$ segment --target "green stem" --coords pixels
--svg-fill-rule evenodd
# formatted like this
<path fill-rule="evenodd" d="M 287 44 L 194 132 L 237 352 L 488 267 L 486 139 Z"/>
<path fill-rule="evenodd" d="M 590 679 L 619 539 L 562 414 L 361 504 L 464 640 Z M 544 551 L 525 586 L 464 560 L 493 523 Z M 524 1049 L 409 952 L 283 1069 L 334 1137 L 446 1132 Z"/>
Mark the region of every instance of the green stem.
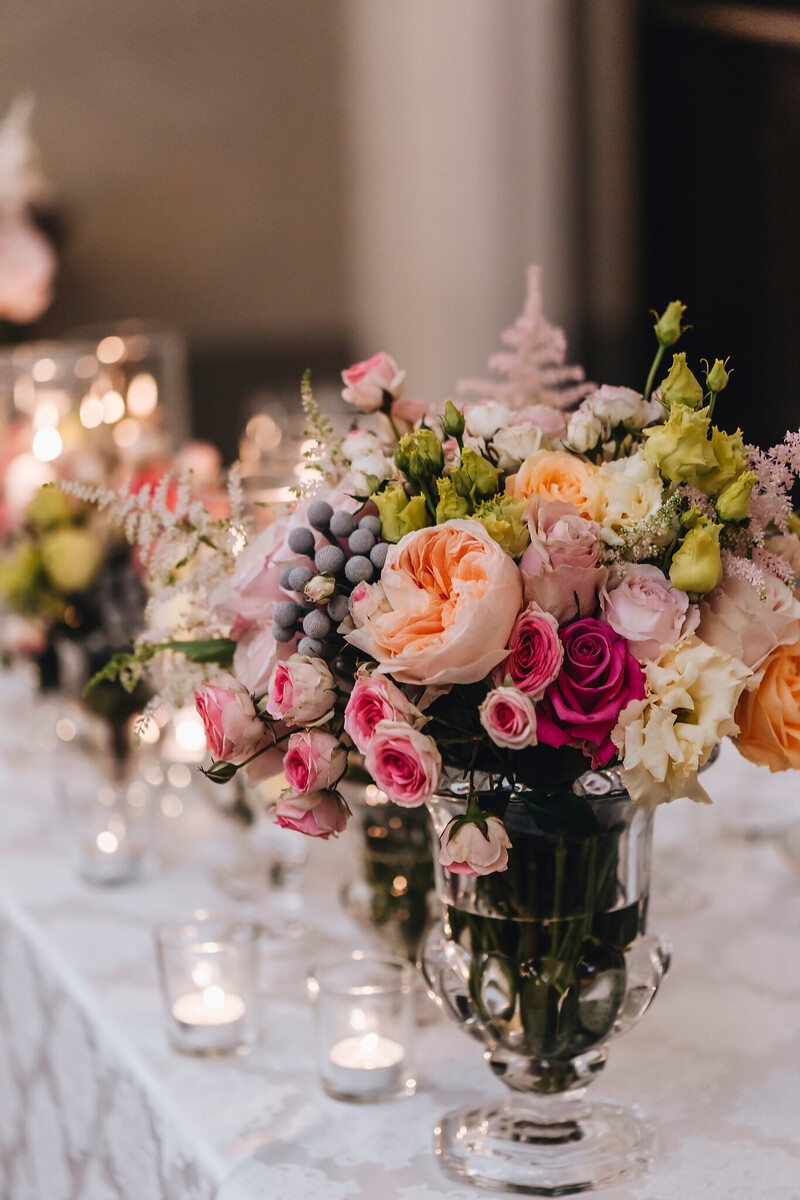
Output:
<path fill-rule="evenodd" d="M 656 353 L 648 375 L 643 398 L 646 402 L 649 399 L 652 389 L 655 376 L 664 354 L 665 348 L 664 344 L 660 344 Z"/>
<path fill-rule="evenodd" d="M 434 522 L 436 521 L 436 507 L 433 502 L 432 497 L 427 482 L 420 478 L 417 482 L 424 497 L 430 515 Z"/>

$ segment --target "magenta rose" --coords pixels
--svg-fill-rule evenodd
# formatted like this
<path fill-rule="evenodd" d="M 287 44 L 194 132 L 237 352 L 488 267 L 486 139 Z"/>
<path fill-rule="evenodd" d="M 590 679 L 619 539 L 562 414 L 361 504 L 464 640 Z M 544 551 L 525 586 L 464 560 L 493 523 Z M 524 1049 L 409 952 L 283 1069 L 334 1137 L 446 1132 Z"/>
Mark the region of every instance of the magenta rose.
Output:
<path fill-rule="evenodd" d="M 529 502 L 527 516 L 531 541 L 519 564 L 525 583 L 525 601 L 536 603 L 562 623 L 575 617 L 593 613 L 596 607 L 598 590 L 607 582 L 608 569 L 597 565 L 601 548 L 600 527 L 594 522 L 581 517 L 573 504 L 561 501 L 552 501 L 533 496 Z"/>
<path fill-rule="evenodd" d="M 295 792 L 301 794 L 333 787 L 344 773 L 347 763 L 347 753 L 336 737 L 319 729 L 310 729 L 290 735 L 283 761 L 283 771 L 289 785 Z"/>
<path fill-rule="evenodd" d="M 344 400 L 364 412 L 373 412 L 382 408 L 384 391 L 390 393 L 395 400 L 400 396 L 405 378 L 405 371 L 399 370 L 395 361 L 386 352 L 380 352 L 369 359 L 355 364 L 341 373 L 345 385 L 342 394 Z"/>
<path fill-rule="evenodd" d="M 326 840 L 344 830 L 350 815 L 347 805 L 335 792 L 324 790 L 305 795 L 281 798 L 274 810 L 276 823 L 281 827 L 291 829 L 309 836 Z"/>
<path fill-rule="evenodd" d="M 482 831 L 478 825 L 472 822 L 464 823 L 457 818 L 450 822 L 443 832 L 438 862 L 452 873 L 476 877 L 506 870 L 508 865 L 508 850 L 512 845 L 502 822 L 498 817 L 490 816 L 485 818 L 486 832 Z"/>
<path fill-rule="evenodd" d="M 379 721 L 406 722 L 412 724 L 422 724 L 423 717 L 402 691 L 384 676 L 368 673 L 362 667 L 357 677 L 344 713 L 344 728 L 361 754 L 365 754 Z"/>
<path fill-rule="evenodd" d="M 610 763 L 616 751 L 610 736 L 622 711 L 630 701 L 643 699 L 645 695 L 644 675 L 641 667 L 628 649 L 625 640 L 604 623 L 594 618 L 584 618 L 559 630 L 565 653 L 561 673 L 549 688 L 537 709 L 538 742 L 556 747 L 568 746 L 577 747 L 590 757 L 594 768 Z"/>
<path fill-rule="evenodd" d="M 558 635 L 558 622 L 554 616 L 533 603 L 527 606 L 517 619 L 509 640 L 509 656 L 496 670 L 493 676 L 498 683 L 509 674 L 517 688 L 524 692 L 534 701 L 540 700 L 546 689 L 559 673 L 563 657 L 563 647 Z"/>
<path fill-rule="evenodd" d="M 535 745 L 537 740 L 537 720 L 535 708 L 531 699 L 523 692 L 514 687 L 503 686 L 490 691 L 480 706 L 479 712 L 481 723 L 495 745 L 516 750 Z"/>
<path fill-rule="evenodd" d="M 409 807 L 417 807 L 435 792 L 438 786 L 441 769 L 441 757 L 434 740 L 404 723 L 392 721 L 380 721 L 377 726 L 365 754 L 365 766 L 375 783 L 396 803 Z"/>
<path fill-rule="evenodd" d="M 205 729 L 207 745 L 215 760 L 240 764 L 272 741 L 269 731 L 257 715 L 252 698 L 245 688 L 229 675 L 220 675 L 210 682 L 202 684 L 195 693 L 195 703 Z"/>

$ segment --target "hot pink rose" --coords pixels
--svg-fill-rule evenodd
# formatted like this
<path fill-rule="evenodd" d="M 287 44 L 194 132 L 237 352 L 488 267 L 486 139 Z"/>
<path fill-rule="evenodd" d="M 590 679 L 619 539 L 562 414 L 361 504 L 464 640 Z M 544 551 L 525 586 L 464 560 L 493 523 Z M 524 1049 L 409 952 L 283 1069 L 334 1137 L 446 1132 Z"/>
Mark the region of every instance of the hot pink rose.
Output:
<path fill-rule="evenodd" d="M 395 399 L 400 396 L 405 379 L 405 371 L 399 370 L 394 360 L 384 352 L 380 352 L 369 359 L 355 364 L 341 373 L 345 387 L 342 392 L 343 399 L 364 412 L 372 412 L 382 408 L 384 391 L 389 392 Z"/>
<path fill-rule="evenodd" d="M 558 622 L 552 614 L 546 612 L 536 604 L 529 604 L 519 616 L 510 637 L 508 658 L 495 671 L 493 677 L 498 684 L 509 674 L 517 688 L 526 693 L 534 701 L 539 700 L 546 689 L 559 673 L 563 657 L 563 647 L 558 635 Z"/>
<path fill-rule="evenodd" d="M 38 319 L 52 302 L 52 286 L 57 264 L 55 253 L 50 242 L 38 228 L 22 216 L 12 216 L 0 221 L 0 316 L 18 324 L 28 324 Z"/>
<path fill-rule="evenodd" d="M 270 677 L 267 689 L 266 710 L 271 717 L 284 721 L 289 726 L 308 726 L 321 724 L 331 715 L 336 696 L 333 677 L 322 659 L 293 654 L 287 660 L 276 665 Z"/>
<path fill-rule="evenodd" d="M 258 718 L 252 698 L 245 688 L 230 675 L 220 675 L 210 682 L 202 684 L 195 692 L 196 708 L 203 721 L 208 747 L 215 760 L 240 764 L 271 742 L 271 736 L 263 721 Z"/>
<path fill-rule="evenodd" d="M 380 721 L 403 722 L 417 726 L 423 722 L 422 715 L 399 688 L 384 676 L 369 673 L 362 668 L 357 677 L 344 713 L 344 728 L 361 754 L 365 754 Z"/>
<path fill-rule="evenodd" d="M 290 735 L 283 761 L 283 770 L 290 787 L 297 793 L 301 794 L 333 787 L 343 775 L 347 765 L 347 752 L 335 736 L 317 729 L 310 729 Z"/>
<path fill-rule="evenodd" d="M 443 832 L 438 860 L 450 873 L 476 877 L 506 870 L 508 865 L 508 849 L 512 846 L 502 821 L 493 815 L 485 818 L 486 830 L 485 834 L 474 822 L 460 823 L 458 817 L 450 822 Z"/>
<path fill-rule="evenodd" d="M 350 815 L 346 804 L 336 792 L 321 790 L 306 795 L 283 798 L 279 801 L 274 810 L 276 823 L 282 827 L 294 830 L 309 836 L 326 840 L 344 830 Z"/>
<path fill-rule="evenodd" d="M 434 740 L 404 723 L 395 721 L 379 721 L 365 754 L 365 766 L 375 783 L 396 803 L 409 807 L 419 806 L 437 790 L 441 769 L 441 757 Z"/>
<path fill-rule="evenodd" d="M 690 605 L 687 594 L 674 587 L 658 567 L 647 565 L 634 565 L 628 569 L 623 577 L 610 580 L 607 586 L 601 589 L 599 597 L 602 617 L 616 632 L 626 639 L 630 651 L 642 662 L 659 656 L 662 647 L 675 644 L 682 638 L 693 632 L 698 623 L 699 613 L 696 605 Z"/>
<path fill-rule="evenodd" d="M 519 566 L 525 580 L 525 600 L 536 603 L 562 623 L 578 615 L 592 614 L 596 607 L 598 590 L 607 582 L 608 569 L 597 565 L 601 547 L 600 528 L 596 523 L 580 516 L 576 507 L 568 502 L 545 500 L 535 494 L 529 501 L 527 513 L 531 542 L 520 561 Z"/>
<path fill-rule="evenodd" d="M 514 687 L 503 686 L 490 691 L 480 706 L 479 711 L 481 723 L 491 739 L 498 746 L 516 750 L 535 745 L 537 741 L 536 729 L 537 725 L 536 711 L 533 702 L 526 694 Z"/>
<path fill-rule="evenodd" d="M 537 710 L 539 742 L 557 747 L 574 746 L 591 756 L 593 767 L 609 763 L 616 752 L 610 735 L 628 701 L 644 699 L 645 694 L 644 675 L 641 667 L 628 650 L 625 641 L 602 621 L 586 617 L 559 630 L 564 649 L 564 658 L 561 673 L 547 691 Z"/>

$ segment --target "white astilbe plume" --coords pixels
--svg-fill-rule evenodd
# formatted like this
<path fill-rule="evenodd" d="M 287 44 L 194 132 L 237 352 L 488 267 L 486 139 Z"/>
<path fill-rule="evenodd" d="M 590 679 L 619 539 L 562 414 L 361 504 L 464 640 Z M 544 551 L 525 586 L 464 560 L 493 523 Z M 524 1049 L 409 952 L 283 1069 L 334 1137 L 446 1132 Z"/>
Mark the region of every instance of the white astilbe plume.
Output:
<path fill-rule="evenodd" d="M 584 368 L 566 364 L 567 341 L 563 330 L 552 325 L 544 315 L 542 308 L 541 267 L 532 264 L 527 270 L 527 292 L 523 311 L 511 327 L 501 334 L 501 341 L 512 349 L 494 354 L 489 360 L 489 369 L 505 377 L 503 381 L 472 379 L 460 380 L 457 386 L 458 394 L 475 393 L 482 398 L 490 398 L 512 410 L 534 405 L 545 405 L 559 409 L 571 408 L 596 389 L 596 385 L 586 381 Z"/>

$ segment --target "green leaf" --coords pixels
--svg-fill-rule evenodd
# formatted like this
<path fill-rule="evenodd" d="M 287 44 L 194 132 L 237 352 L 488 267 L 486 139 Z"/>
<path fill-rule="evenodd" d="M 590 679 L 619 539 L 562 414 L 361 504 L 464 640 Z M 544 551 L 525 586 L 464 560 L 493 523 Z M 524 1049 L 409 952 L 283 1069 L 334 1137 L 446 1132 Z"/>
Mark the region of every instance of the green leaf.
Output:
<path fill-rule="evenodd" d="M 132 653 L 115 654 L 89 681 L 84 688 L 84 698 L 102 681 L 114 681 L 122 677 L 133 668 L 148 662 L 160 651 L 169 650 L 183 655 L 190 661 L 200 664 L 215 664 L 222 670 L 228 669 L 232 664 L 236 643 L 230 638 L 220 638 L 195 641 L 186 641 L 174 640 L 156 644 L 142 646 Z M 130 684 L 129 690 L 133 689 L 137 680 L 134 676 Z M 123 677 L 123 685 L 128 686 Z"/>
<path fill-rule="evenodd" d="M 588 798 L 577 795 L 570 791 L 554 793 L 523 792 L 519 797 L 541 830 L 546 833 L 581 838 L 595 835 L 599 830 L 599 824 Z"/>

